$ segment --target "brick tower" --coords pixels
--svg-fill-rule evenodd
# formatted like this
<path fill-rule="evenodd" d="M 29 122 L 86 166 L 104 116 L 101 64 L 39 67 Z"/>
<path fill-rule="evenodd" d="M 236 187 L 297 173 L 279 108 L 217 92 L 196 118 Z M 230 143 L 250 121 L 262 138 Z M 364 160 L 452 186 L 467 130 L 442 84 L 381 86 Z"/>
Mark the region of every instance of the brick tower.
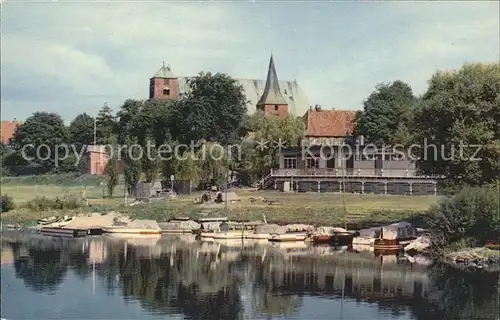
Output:
<path fill-rule="evenodd" d="M 280 90 L 278 79 L 275 67 L 274 62 L 273 56 L 271 54 L 266 82 L 263 94 L 257 104 L 257 109 L 263 111 L 268 114 L 276 115 L 280 117 L 285 117 L 288 112 L 288 104 L 286 100 L 282 94 Z"/>
<path fill-rule="evenodd" d="M 177 77 L 175 77 L 171 71 L 170 66 L 165 66 L 165 63 L 163 63 L 162 67 L 158 70 L 154 76 L 150 79 L 149 96 L 150 99 L 168 100 L 177 98 L 179 94 L 179 85 Z"/>

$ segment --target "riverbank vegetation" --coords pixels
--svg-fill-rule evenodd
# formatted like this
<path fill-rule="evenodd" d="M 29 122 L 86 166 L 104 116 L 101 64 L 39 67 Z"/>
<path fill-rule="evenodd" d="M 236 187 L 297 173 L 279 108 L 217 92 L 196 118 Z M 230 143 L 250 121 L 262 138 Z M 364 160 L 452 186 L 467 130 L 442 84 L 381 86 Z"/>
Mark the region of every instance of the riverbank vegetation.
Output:
<path fill-rule="evenodd" d="M 466 187 L 456 194 L 452 196 L 442 199 L 439 204 L 431 207 L 426 218 L 427 223 L 432 232 L 432 242 L 435 249 L 439 250 L 445 248 L 449 250 L 457 250 L 465 248 L 482 246 L 488 241 L 500 239 L 500 182 L 494 185 L 489 185 L 482 187 Z"/>

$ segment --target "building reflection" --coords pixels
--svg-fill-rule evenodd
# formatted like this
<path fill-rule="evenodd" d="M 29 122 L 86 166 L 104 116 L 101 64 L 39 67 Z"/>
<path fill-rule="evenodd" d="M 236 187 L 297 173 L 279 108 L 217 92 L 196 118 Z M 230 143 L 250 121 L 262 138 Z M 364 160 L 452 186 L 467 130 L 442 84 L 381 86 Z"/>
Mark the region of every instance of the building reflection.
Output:
<path fill-rule="evenodd" d="M 182 238 L 163 237 L 132 239 L 111 239 L 107 237 L 95 237 L 79 240 L 74 239 L 62 241 L 4 241 L 6 249 L 2 249 L 2 260 L 13 260 L 17 277 L 23 280 L 26 286 L 36 291 L 57 290 L 59 284 L 72 273 L 82 278 L 92 277 L 105 286 L 110 294 L 119 292 L 125 299 L 138 301 L 147 312 L 158 314 L 180 314 L 192 319 L 239 319 L 245 313 L 252 318 L 294 315 L 304 304 L 303 296 L 319 296 L 339 300 L 362 301 L 376 304 L 381 312 L 399 313 L 405 311 L 411 312 L 416 319 L 446 318 L 451 315 L 477 313 L 485 319 L 499 311 L 495 302 L 498 297 L 498 287 L 494 277 L 468 278 L 440 266 L 426 267 L 411 264 L 400 256 L 379 254 L 372 252 L 349 252 L 328 247 L 273 245 L 235 241 L 217 242 L 199 242 L 188 236 Z"/>

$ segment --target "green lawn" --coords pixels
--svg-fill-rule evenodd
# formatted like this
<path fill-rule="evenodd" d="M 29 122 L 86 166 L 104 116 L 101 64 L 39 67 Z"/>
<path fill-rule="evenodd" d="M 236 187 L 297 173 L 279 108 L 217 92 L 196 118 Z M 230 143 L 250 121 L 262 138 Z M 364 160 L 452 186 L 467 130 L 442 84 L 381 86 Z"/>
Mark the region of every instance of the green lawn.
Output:
<path fill-rule="evenodd" d="M 201 213 L 211 216 L 223 215 L 233 219 L 251 220 L 256 219 L 261 220 L 264 214 L 269 222 L 292 223 L 303 223 L 329 225 L 343 225 L 345 221 L 352 223 L 373 222 L 388 222 L 403 219 L 411 219 L 423 213 L 432 205 L 437 203 L 441 197 L 433 196 L 410 196 L 345 194 L 344 196 L 332 193 L 285 193 L 273 191 L 259 191 L 248 189 L 233 189 L 242 201 L 230 203 L 227 207 L 223 204 L 197 205 L 193 203 L 194 197 L 199 197 L 200 193 L 179 196 L 175 199 L 158 200 L 133 206 L 126 206 L 123 196 L 123 183 L 117 186 L 114 198 L 102 198 L 103 188 L 100 184 L 106 177 L 87 176 L 56 175 L 50 176 L 11 178 L 2 179 L 2 193 L 12 197 L 17 206 L 15 210 L 1 214 L 5 221 L 23 222 L 60 213 L 48 211 L 34 212 L 22 207 L 24 203 L 36 197 L 52 197 L 70 195 L 80 198 L 87 197 L 90 207 L 79 209 L 80 212 L 97 211 L 118 211 L 137 218 L 148 218 L 162 221 L 179 215 L 196 217 Z M 249 198 L 279 200 L 280 204 L 270 205 L 259 199 L 252 203 Z M 345 200 L 347 212 L 343 209 Z M 135 201 L 129 198 L 128 203 Z"/>

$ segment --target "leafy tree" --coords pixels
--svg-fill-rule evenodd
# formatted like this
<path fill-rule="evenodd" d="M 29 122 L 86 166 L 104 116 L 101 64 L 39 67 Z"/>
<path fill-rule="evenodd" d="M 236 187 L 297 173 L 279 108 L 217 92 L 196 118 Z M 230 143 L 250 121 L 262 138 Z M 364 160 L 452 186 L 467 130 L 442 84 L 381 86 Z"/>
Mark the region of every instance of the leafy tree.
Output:
<path fill-rule="evenodd" d="M 483 187 L 466 187 L 454 196 L 446 198 L 441 201 L 440 205 L 431 209 L 427 217 L 427 221 L 433 234 L 432 241 L 437 250 L 451 246 L 480 246 L 484 245 L 485 241 L 497 239 L 500 235 L 500 218 L 498 215 L 498 210 L 500 206 L 499 199 L 500 191 L 497 186 L 492 185 Z"/>
<path fill-rule="evenodd" d="M 416 99 L 413 94 L 411 87 L 407 84 L 398 80 L 390 84 L 380 84 L 376 86 L 376 90 L 364 101 L 364 108 L 356 114 L 356 133 L 365 136 L 368 141 L 381 143 L 384 144 L 395 143 L 409 144 L 412 140 L 411 131 L 410 127 L 415 107 Z"/>
<path fill-rule="evenodd" d="M 227 186 L 227 181 L 231 160 L 229 150 L 218 143 L 210 142 L 203 142 L 203 143 L 196 154 L 198 163 L 202 173 L 202 181 L 207 182 L 214 182 L 218 187 L 220 189 Z"/>
<path fill-rule="evenodd" d="M 139 156 L 137 148 L 126 148 L 122 150 L 122 158 L 124 165 L 124 172 L 125 182 L 127 186 L 128 192 L 131 194 L 135 194 L 135 185 L 139 182 L 141 174 L 141 160 Z M 129 146 L 137 143 L 137 138 L 126 135 L 123 141 L 124 145 Z"/>
<path fill-rule="evenodd" d="M 253 181 L 267 174 L 271 168 L 277 165 L 277 154 L 280 148 L 286 148 L 299 145 L 300 141 L 305 135 L 305 125 L 302 118 L 289 115 L 283 118 L 266 116 L 262 111 L 258 111 L 249 118 L 248 127 L 251 133 L 247 137 L 243 139 L 241 144 L 242 148 L 241 157 L 237 162 L 237 170 L 245 176 L 251 181 Z M 281 140 L 282 146 L 278 146 Z"/>
<path fill-rule="evenodd" d="M 94 118 L 85 113 L 83 113 L 76 116 L 71 122 L 68 129 L 69 137 L 69 142 L 77 147 L 79 152 L 81 147 L 93 144 L 94 140 Z"/>
<path fill-rule="evenodd" d="M 454 184 L 465 184 L 476 185 L 490 182 L 500 176 L 500 63 L 491 64 L 466 64 L 459 70 L 444 72 L 438 72 L 431 78 L 428 89 L 422 98 L 422 106 L 418 109 L 415 119 L 415 128 L 418 128 L 418 141 L 425 147 L 420 150 L 420 161 L 419 165 L 425 175 L 444 175 L 448 182 Z"/>
<path fill-rule="evenodd" d="M 54 113 L 40 112 L 36 112 L 21 125 L 17 127 L 16 131 L 12 139 L 12 143 L 17 150 L 21 150 L 25 147 L 24 153 L 27 157 L 31 158 L 33 162 L 41 165 L 45 171 L 49 171 L 55 168 L 56 149 L 64 144 L 68 141 L 68 134 L 63 121 L 60 116 Z M 57 151 L 63 154 L 61 149 Z"/>
<path fill-rule="evenodd" d="M 1 212 L 7 212 L 14 209 L 15 208 L 15 204 L 12 198 L 10 197 L 6 194 L 5 194 L 1 196 L 0 197 Z"/>
<path fill-rule="evenodd" d="M 117 113 L 117 117 L 116 126 L 118 137 L 118 143 L 123 145 L 128 137 L 139 137 L 139 132 L 144 126 L 137 127 L 136 119 L 142 107 L 144 102 L 140 100 L 126 99 L 120 109 Z"/>
<path fill-rule="evenodd" d="M 202 170 L 199 161 L 196 161 L 197 155 L 192 151 L 186 151 L 181 155 L 181 160 L 176 160 L 174 166 L 175 174 L 175 178 L 179 180 L 190 180 L 194 185 L 198 184 L 201 180 L 202 174 Z"/>
<path fill-rule="evenodd" d="M 108 196 L 112 198 L 114 190 L 118 183 L 118 170 L 117 165 L 118 155 L 118 151 L 116 147 L 116 138 L 112 136 L 111 140 L 113 147 L 110 158 L 108 160 L 106 166 L 106 173 L 108 177 L 107 182 L 107 186 Z"/>
<path fill-rule="evenodd" d="M 97 135 L 97 144 L 109 144 L 112 139 L 112 137 L 116 130 L 116 118 L 113 114 L 112 110 L 106 103 L 100 110 L 98 114 L 96 119 Z"/>
<path fill-rule="evenodd" d="M 238 136 L 241 132 L 241 128 L 247 112 L 247 102 L 243 87 L 237 84 L 236 80 L 224 74 L 201 73 L 196 77 L 188 79 L 189 93 L 176 102 L 171 115 L 171 125 L 172 135 L 174 139 L 182 143 L 188 144 L 192 141 L 199 141 L 203 139 L 213 142 L 217 141 L 223 145 L 229 144 L 238 140 Z"/>

